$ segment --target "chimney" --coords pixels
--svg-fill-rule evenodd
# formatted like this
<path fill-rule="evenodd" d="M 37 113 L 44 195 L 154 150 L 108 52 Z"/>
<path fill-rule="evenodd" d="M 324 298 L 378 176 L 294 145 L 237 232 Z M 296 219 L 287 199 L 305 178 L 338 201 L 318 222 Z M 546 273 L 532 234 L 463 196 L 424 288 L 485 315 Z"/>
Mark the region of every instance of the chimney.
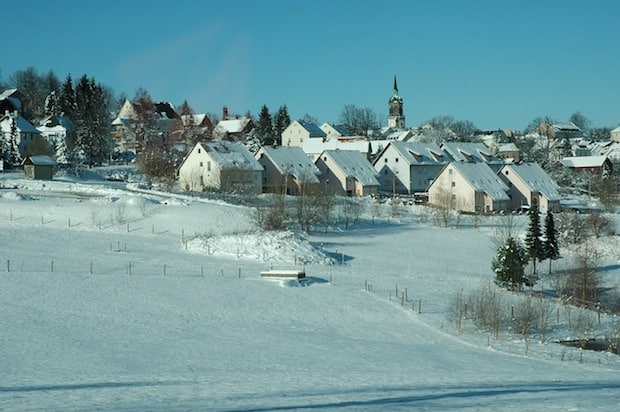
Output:
<path fill-rule="evenodd" d="M 228 120 L 228 110 L 227 106 L 225 106 L 223 107 L 222 120 Z"/>

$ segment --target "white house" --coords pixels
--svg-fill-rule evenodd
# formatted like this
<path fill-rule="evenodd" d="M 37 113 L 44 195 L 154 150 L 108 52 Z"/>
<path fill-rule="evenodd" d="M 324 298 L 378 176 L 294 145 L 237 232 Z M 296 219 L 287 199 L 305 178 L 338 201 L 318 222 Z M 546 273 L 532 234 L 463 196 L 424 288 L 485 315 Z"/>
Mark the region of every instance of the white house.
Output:
<path fill-rule="evenodd" d="M 437 144 L 412 142 L 390 141 L 386 147 L 375 158 L 373 165 L 379 174 L 380 189 L 382 192 L 412 195 L 417 192 L 426 192 L 430 184 L 439 174 L 448 161 L 448 157 Z"/>
<path fill-rule="evenodd" d="M 253 194 L 261 194 L 263 168 L 242 143 L 225 141 L 214 141 L 197 143 L 184 160 L 179 168 L 179 183 L 181 188 L 188 191 L 222 191 L 230 193 Z"/>
<path fill-rule="evenodd" d="M 615 142 L 620 142 L 620 126 L 616 128 L 612 130 L 611 129 L 610 136 L 611 140 Z"/>
<path fill-rule="evenodd" d="M 437 207 L 448 208 L 471 213 L 489 213 L 509 210 L 510 200 L 508 194 L 509 188 L 486 163 L 479 162 L 469 163 L 456 161 L 447 164 L 430 186 L 428 191 L 429 197 L 428 203 Z"/>
<path fill-rule="evenodd" d="M 353 150 L 326 150 L 322 152 L 315 162 L 320 172 L 319 179 L 322 186 L 327 192 L 339 195 L 356 196 L 366 196 L 378 193 L 379 187 L 378 174 L 372 165 L 359 151 Z"/>
<path fill-rule="evenodd" d="M 498 174 L 500 177 L 509 188 L 509 195 L 511 199 L 511 209 L 515 210 L 525 206 L 530 207 L 533 199 L 536 198 L 541 212 L 546 213 L 547 211 L 556 212 L 560 210 L 560 202 L 561 196 L 559 192 L 557 183 L 536 163 L 524 163 L 520 164 L 508 164 L 503 167 Z"/>
<path fill-rule="evenodd" d="M 294 195 L 300 194 L 309 186 L 318 187 L 319 183 L 318 175 L 321 174 L 319 170 L 309 157 L 298 147 L 274 146 L 262 146 L 254 156 L 263 167 L 262 187 L 264 192 L 273 193 L 284 193 Z"/>
<path fill-rule="evenodd" d="M 303 147 L 305 142 L 311 139 L 317 139 L 324 142 L 327 138 L 327 133 L 320 128 L 316 123 L 307 122 L 299 120 L 295 120 L 282 132 L 281 139 L 282 146 L 290 146 Z"/>

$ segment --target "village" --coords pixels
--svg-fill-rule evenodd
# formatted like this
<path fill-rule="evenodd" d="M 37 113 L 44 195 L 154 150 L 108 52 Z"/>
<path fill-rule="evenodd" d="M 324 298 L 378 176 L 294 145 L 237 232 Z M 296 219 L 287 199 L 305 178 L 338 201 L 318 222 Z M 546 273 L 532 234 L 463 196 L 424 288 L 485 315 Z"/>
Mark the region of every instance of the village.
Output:
<path fill-rule="evenodd" d="M 220 120 L 215 125 L 208 114 L 179 114 L 171 103 L 155 102 L 150 109 L 161 144 L 183 155 L 174 168 L 174 179 L 178 190 L 190 192 L 218 192 L 254 195 L 261 193 L 296 195 L 322 192 L 332 195 L 354 197 L 402 197 L 414 202 L 466 213 L 503 213 L 526 210 L 535 198 L 542 212 L 558 212 L 563 208 L 561 188 L 548 170 L 585 175 L 588 194 L 592 189 L 592 181 L 615 176 L 614 164 L 620 162 L 620 127 L 611 131 L 607 140 L 594 141 L 572 122 L 548 124 L 542 123 L 536 132 L 520 137 L 513 136 L 511 131 L 479 132 L 467 140 L 448 129 L 437 138 L 428 138 L 432 125 L 407 129 L 403 112 L 404 100 L 399 94 L 395 76 L 393 90 L 387 102 L 389 113 L 386 124 L 379 129 L 353 135 L 346 125 L 300 120 L 291 121 L 271 143 L 262 145 L 255 132 L 257 121 L 250 116 L 231 115 L 227 107 L 223 108 Z M 4 155 L 4 167 L 22 167 L 27 178 L 52 179 L 54 169 L 70 166 L 68 154 L 78 128 L 73 120 L 62 114 L 46 116 L 36 127 L 20 114 L 21 104 L 19 90 L 11 89 L 0 93 L 2 148 L 15 148 L 20 163 L 11 165 Z M 134 162 L 146 145 L 136 126 L 140 118 L 138 104 L 125 99 L 110 127 L 111 162 Z M 533 150 L 544 152 L 544 168 L 517 147 L 518 138 L 535 141 Z M 191 129 L 191 139 L 186 138 Z"/>

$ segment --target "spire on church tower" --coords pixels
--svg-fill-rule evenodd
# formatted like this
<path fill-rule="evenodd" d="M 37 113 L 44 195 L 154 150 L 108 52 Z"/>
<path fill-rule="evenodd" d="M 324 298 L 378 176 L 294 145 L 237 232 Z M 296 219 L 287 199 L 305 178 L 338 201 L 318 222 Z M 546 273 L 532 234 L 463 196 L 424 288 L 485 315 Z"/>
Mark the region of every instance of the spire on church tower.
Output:
<path fill-rule="evenodd" d="M 388 108 L 389 112 L 388 119 L 388 127 L 392 128 L 401 129 L 405 129 L 405 117 L 403 114 L 403 99 L 399 96 L 396 75 L 394 75 L 393 93 L 388 102 Z"/>

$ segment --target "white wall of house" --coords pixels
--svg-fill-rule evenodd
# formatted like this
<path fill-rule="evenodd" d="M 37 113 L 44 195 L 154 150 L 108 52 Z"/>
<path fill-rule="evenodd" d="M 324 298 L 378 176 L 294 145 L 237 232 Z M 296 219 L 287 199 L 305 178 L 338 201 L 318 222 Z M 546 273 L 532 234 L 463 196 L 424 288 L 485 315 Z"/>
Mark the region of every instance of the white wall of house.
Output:
<path fill-rule="evenodd" d="M 262 185 L 262 169 L 252 157 L 252 161 L 256 163 L 257 167 L 246 167 L 242 166 L 233 168 L 230 164 L 224 165 L 219 164 L 217 160 L 213 158 L 202 144 L 198 142 L 190 152 L 179 169 L 179 184 L 182 189 L 190 191 L 220 190 L 225 191 L 242 192 L 245 194 L 257 194 L 261 193 Z"/>
<path fill-rule="evenodd" d="M 310 138 L 309 133 L 298 121 L 294 121 L 282 132 L 281 141 L 283 146 L 291 146 L 302 147 L 305 140 Z"/>
<path fill-rule="evenodd" d="M 179 170 L 179 182 L 180 186 L 183 190 L 194 191 L 203 191 L 208 188 L 216 190 L 221 189 L 221 173 L 220 168 L 211 158 L 208 153 L 202 145 L 196 144 L 190 152 L 181 166 Z"/>
<path fill-rule="evenodd" d="M 428 192 L 429 196 L 429 204 L 441 207 L 449 207 L 460 211 L 472 213 L 487 213 L 507 210 L 509 206 L 509 200 L 507 195 L 502 199 L 495 199 L 483 191 L 472 186 L 468 180 L 452 165 L 447 165 L 430 187 Z"/>

